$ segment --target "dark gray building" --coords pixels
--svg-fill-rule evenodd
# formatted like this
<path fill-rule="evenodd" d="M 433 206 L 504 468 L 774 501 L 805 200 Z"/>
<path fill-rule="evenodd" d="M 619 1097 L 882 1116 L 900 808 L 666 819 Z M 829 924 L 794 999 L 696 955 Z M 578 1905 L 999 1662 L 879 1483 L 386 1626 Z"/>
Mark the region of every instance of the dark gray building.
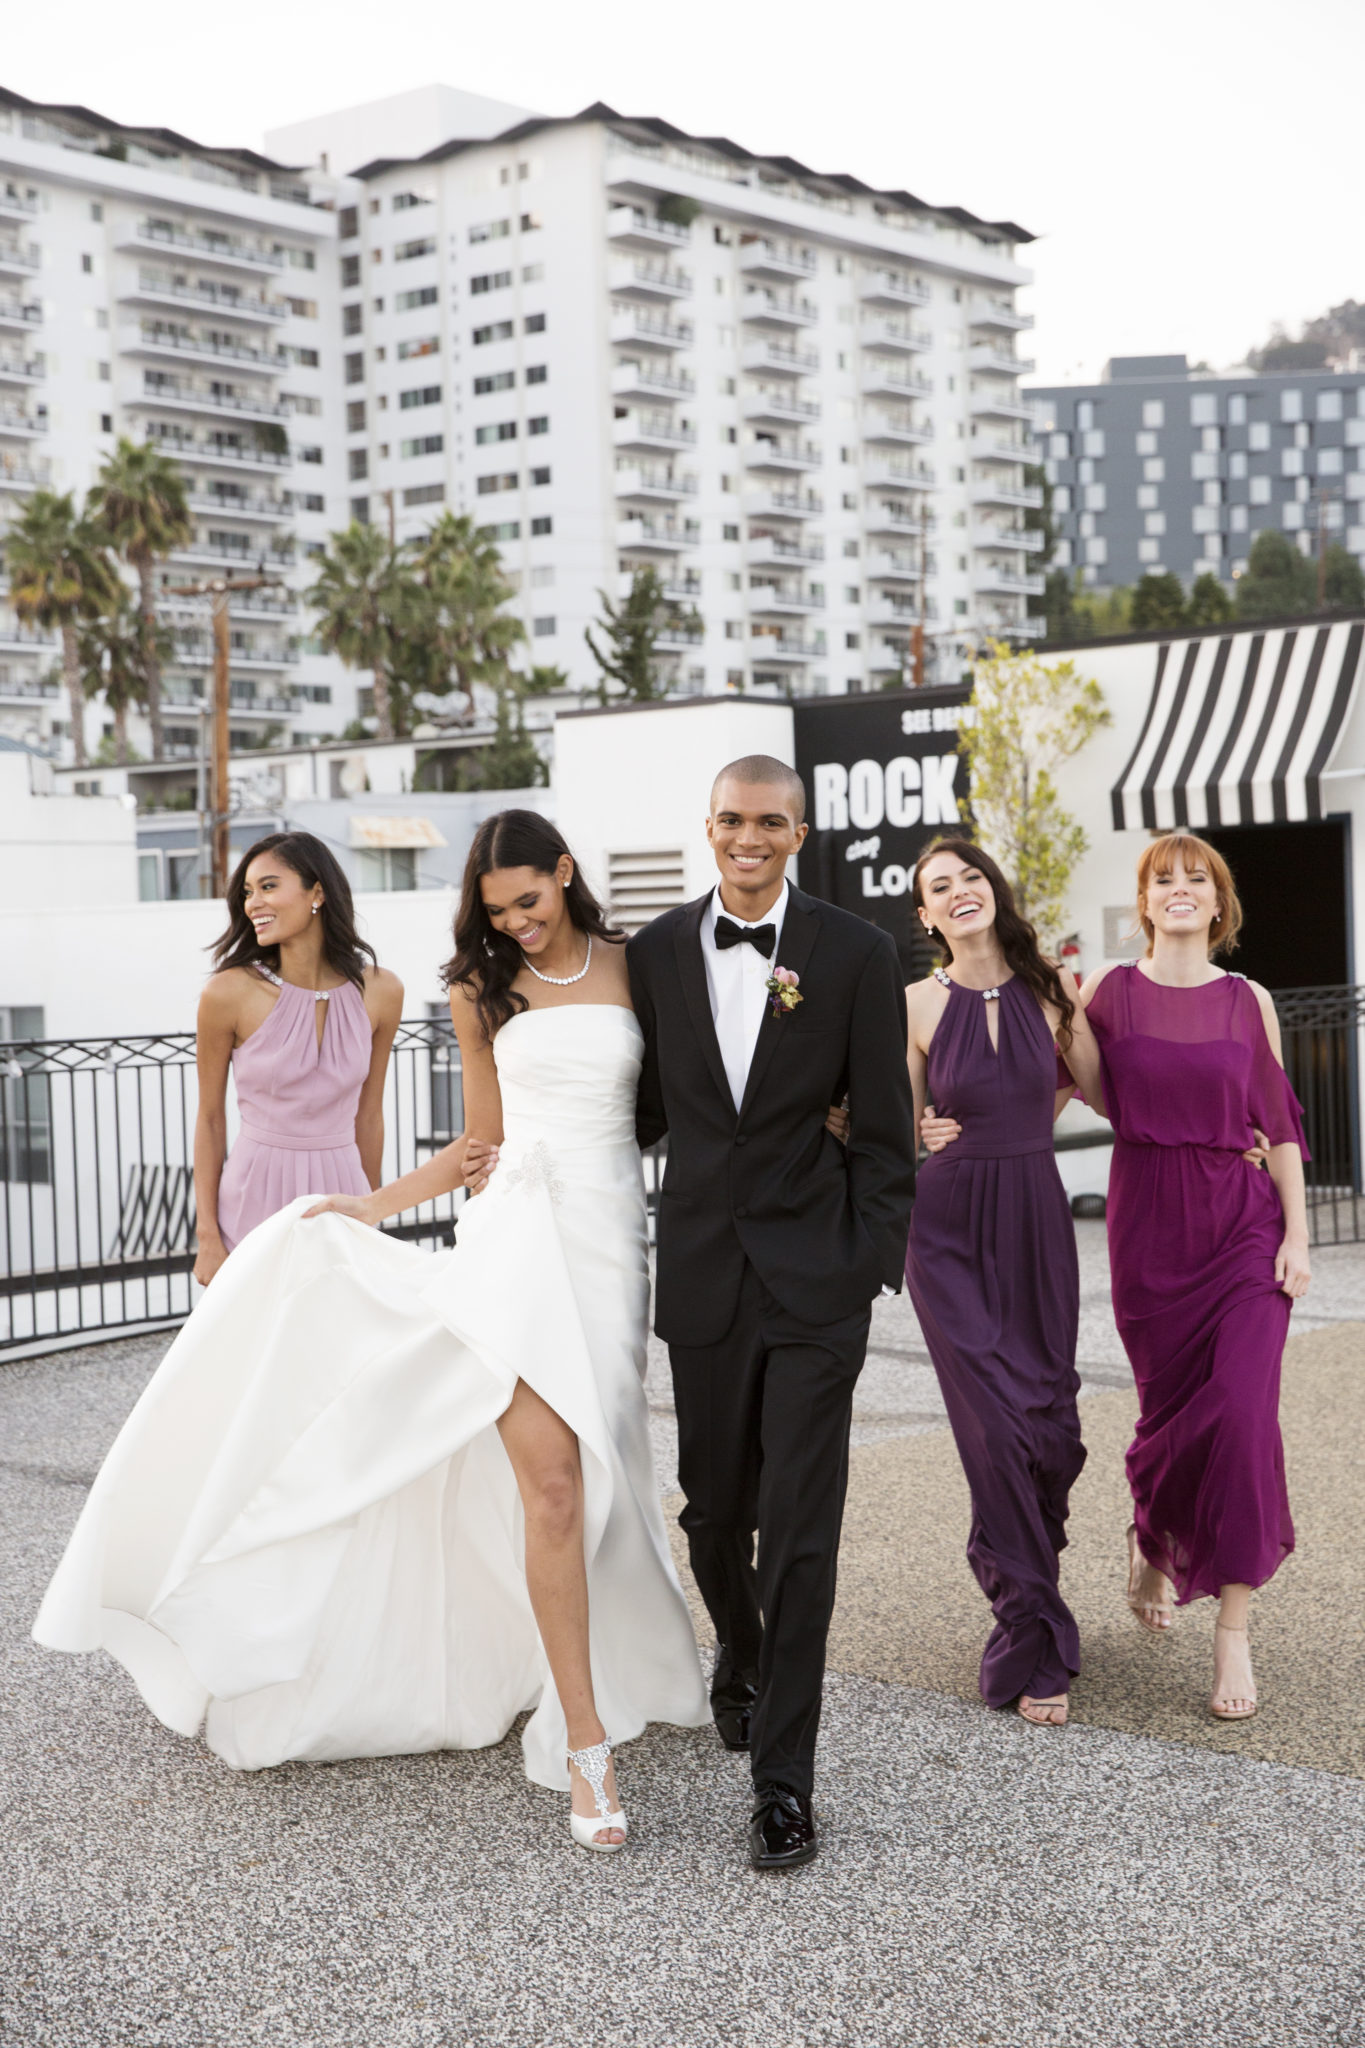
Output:
<path fill-rule="evenodd" d="M 1108 587 L 1130 585 L 1146 572 L 1174 571 L 1187 582 L 1207 570 L 1229 583 L 1243 570 L 1253 537 L 1267 526 L 1289 534 L 1306 554 L 1316 550 L 1319 522 L 1365 564 L 1365 371 L 1257 374 L 1191 372 L 1184 356 L 1115 357 L 1098 384 L 1031 389 L 1038 448 L 1054 490 L 1054 513 L 1060 541 L 1054 564 L 1080 566 L 1087 583 Z"/>

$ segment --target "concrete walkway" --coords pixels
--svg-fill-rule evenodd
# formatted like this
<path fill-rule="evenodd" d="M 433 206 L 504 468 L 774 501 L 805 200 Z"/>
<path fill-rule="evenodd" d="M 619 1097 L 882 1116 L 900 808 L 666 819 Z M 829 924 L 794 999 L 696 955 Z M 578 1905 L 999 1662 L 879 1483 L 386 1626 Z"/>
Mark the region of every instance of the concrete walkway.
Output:
<path fill-rule="evenodd" d="M 744 1769 L 707 1732 L 652 1731 L 623 1752 L 621 1775 L 635 1836 L 622 1857 L 594 1860 L 570 1847 L 560 1799 L 525 1783 L 515 1736 L 493 1751 L 234 1774 L 151 1719 L 116 1666 L 40 1652 L 27 1637 L 33 1611 L 99 1459 L 168 1342 L 161 1336 L 0 1367 L 0 1790 L 6 1847 L 0 1890 L 0 2048 L 386 2048 L 638 2044 L 645 2048 L 1209 2048 L 1358 2048 L 1365 2043 L 1365 1791 L 1360 1733 L 1365 1327 L 1365 1255 L 1353 1248 L 1318 1253 L 1312 1318 L 1297 1313 L 1285 1381 L 1285 1438 L 1301 1547 L 1254 1609 L 1262 1714 L 1236 1731 L 1206 1721 L 1208 1608 L 1186 1611 L 1172 1643 L 1149 1643 L 1122 1608 L 1122 1447 L 1134 1403 L 1105 1299 L 1102 1232 L 1083 1224 L 1086 1473 L 1077 1491 L 1066 1583 L 1081 1618 L 1085 1666 L 1067 1731 L 1039 1730 L 975 1704 L 973 1680 L 987 1613 L 962 1560 L 966 1498 L 914 1319 L 903 1301 L 879 1306 L 859 1412 L 821 1760 L 822 1859 L 787 1878 L 755 1878 L 743 1857 Z M 671 1487 L 671 1416 L 663 1379 L 651 1372 L 661 1482 Z"/>

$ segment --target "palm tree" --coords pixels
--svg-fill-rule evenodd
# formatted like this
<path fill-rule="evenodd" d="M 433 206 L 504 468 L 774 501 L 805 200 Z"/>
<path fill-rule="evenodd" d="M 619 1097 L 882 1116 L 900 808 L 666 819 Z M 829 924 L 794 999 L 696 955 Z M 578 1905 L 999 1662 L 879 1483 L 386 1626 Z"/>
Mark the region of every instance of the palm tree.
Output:
<path fill-rule="evenodd" d="M 153 576 L 154 564 L 193 538 L 194 526 L 187 499 L 185 478 L 179 464 L 151 443 L 137 443 L 123 436 L 102 466 L 87 503 L 108 540 L 135 571 L 139 586 L 142 656 L 154 759 L 162 755 L 161 666 L 155 609 Z"/>
<path fill-rule="evenodd" d="M 504 608 L 516 593 L 494 544 L 479 535 L 470 516 L 445 513 L 421 540 L 409 543 L 404 551 L 420 590 L 414 636 L 419 643 L 417 671 L 421 687 L 441 695 L 458 686 L 467 700 L 466 717 L 474 715 L 474 686 L 480 682 L 501 693 L 508 680 L 510 654 L 526 638 L 523 623 Z"/>
<path fill-rule="evenodd" d="M 67 689 L 76 766 L 88 764 L 84 738 L 84 693 L 79 642 L 79 626 L 117 608 L 124 596 L 119 575 L 106 550 L 104 537 L 83 514 L 77 514 L 72 495 L 36 490 L 6 532 L 3 544 L 11 601 L 20 620 L 61 633 L 63 674 Z"/>
<path fill-rule="evenodd" d="M 346 529 L 330 536 L 327 550 L 319 558 L 319 575 L 304 597 L 317 615 L 317 634 L 326 651 L 336 653 L 349 666 L 373 670 L 376 738 L 385 740 L 394 738 L 392 667 L 412 608 L 396 549 L 377 527 L 354 522 Z"/>
<path fill-rule="evenodd" d="M 114 721 L 114 759 L 121 766 L 129 763 L 128 712 L 133 706 L 146 710 L 148 699 L 147 680 L 143 662 L 143 620 L 130 594 L 123 588 L 116 606 L 83 624 L 79 631 L 79 651 L 86 696 L 92 699 L 102 694 Z M 169 651 L 170 637 L 158 621 L 156 628 L 158 658 Z"/>

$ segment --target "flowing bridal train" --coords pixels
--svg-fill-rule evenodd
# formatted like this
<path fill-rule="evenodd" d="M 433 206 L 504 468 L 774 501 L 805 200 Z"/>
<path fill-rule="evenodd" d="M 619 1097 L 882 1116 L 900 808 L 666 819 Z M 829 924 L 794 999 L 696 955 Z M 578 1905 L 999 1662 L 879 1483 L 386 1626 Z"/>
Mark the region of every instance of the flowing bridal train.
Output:
<path fill-rule="evenodd" d="M 528 1009 L 504 1024 L 493 1043 L 505 1122 L 498 1172 L 462 1213 L 455 1250 L 431 1255 L 333 1212 L 305 1221 L 301 1199 L 251 1233 L 223 1268 L 139 1401 L 101 1470 L 34 1626 L 39 1642 L 72 1653 L 103 1647 L 124 1665 L 157 1717 L 238 1768 L 494 1744 L 530 1709 L 522 1740 L 528 1777 L 547 1787 L 568 1787 L 565 1722 L 527 1595 L 520 1496 L 497 1426 L 521 1378 L 576 1432 L 581 1456 L 593 1691 L 608 1740 L 618 1744 L 656 1720 L 697 1727 L 710 1718 L 692 1628 L 669 1555 L 650 1450 L 643 1382 L 647 1292 L 645 1203 L 634 1119 L 642 1035 L 631 1011 L 609 1003 Z"/>

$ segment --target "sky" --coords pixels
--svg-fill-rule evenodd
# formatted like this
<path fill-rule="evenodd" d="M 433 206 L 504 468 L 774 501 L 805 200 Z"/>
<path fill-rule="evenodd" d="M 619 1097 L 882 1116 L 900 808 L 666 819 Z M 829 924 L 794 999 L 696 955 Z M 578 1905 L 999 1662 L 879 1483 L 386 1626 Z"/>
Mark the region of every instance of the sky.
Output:
<path fill-rule="evenodd" d="M 658 115 L 693 133 L 708 134 L 1027 227 L 1039 239 L 1021 255 L 1036 277 L 1029 294 L 1038 383 L 1093 380 L 1110 355 L 1180 352 L 1225 368 L 1282 322 L 1289 329 L 1346 297 L 1365 299 L 1359 88 L 1365 56 L 1365 0 L 1029 0 L 833 0 L 761 4 L 761 0 L 516 1 L 513 6 L 406 0 L 391 11 L 355 1 L 233 0 L 231 7 L 139 0 L 135 11 L 100 0 L 64 0 L 60 9 L 7 9 L 0 82 L 34 99 L 83 104 L 119 120 L 173 127 L 207 144 L 259 146 L 266 128 L 435 81 L 560 115 L 601 99 L 626 114 Z"/>

